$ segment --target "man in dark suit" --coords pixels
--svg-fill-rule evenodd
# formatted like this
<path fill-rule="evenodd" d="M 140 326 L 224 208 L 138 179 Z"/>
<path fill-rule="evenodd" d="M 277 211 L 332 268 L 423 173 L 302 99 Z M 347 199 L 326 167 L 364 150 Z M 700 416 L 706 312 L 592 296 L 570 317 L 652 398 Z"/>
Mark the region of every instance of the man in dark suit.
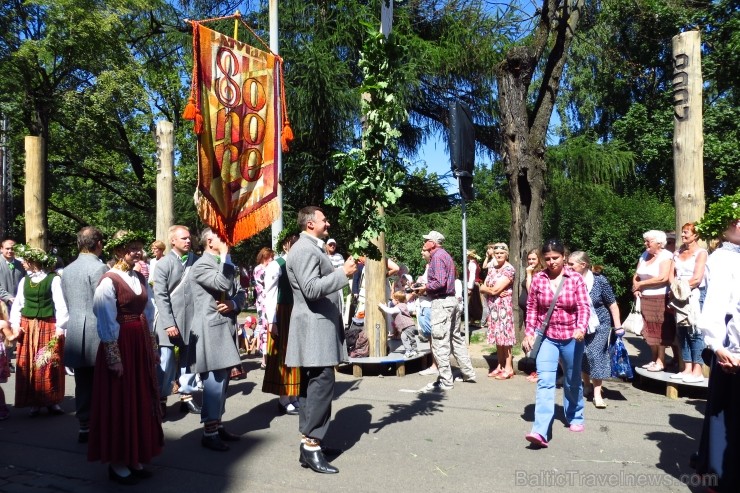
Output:
<path fill-rule="evenodd" d="M 64 348 L 64 365 L 74 369 L 76 414 L 79 424 L 78 442 L 86 444 L 89 434 L 89 423 L 95 362 L 100 341 L 97 331 L 97 319 L 93 311 L 93 300 L 95 291 L 102 276 L 109 269 L 99 258 L 103 248 L 103 235 L 96 227 L 88 226 L 78 231 L 77 242 L 79 253 L 78 258 L 66 267 L 61 282 L 63 294 L 69 313 L 69 318 Z"/>
<path fill-rule="evenodd" d="M 166 413 L 167 396 L 172 392 L 173 381 L 178 380 L 180 400 L 180 411 L 185 413 L 200 414 L 201 409 L 194 401 L 192 395 L 197 389 L 195 375 L 186 370 L 192 356 L 190 336 L 194 310 L 194 302 L 188 277 L 192 267 L 198 257 L 191 252 L 191 235 L 187 226 L 173 225 L 168 230 L 171 251 L 158 261 L 152 277 L 154 297 L 157 313 L 155 319 L 155 329 L 160 351 L 160 367 L 158 374 L 160 381 L 160 401 L 164 417 Z M 174 350 L 176 346 L 179 350 L 179 376 Z"/>
<path fill-rule="evenodd" d="M 348 283 L 357 268 L 354 260 L 351 256 L 342 266 L 335 269 L 325 252 L 323 238 L 328 235 L 329 223 L 320 207 L 308 206 L 298 212 L 298 224 L 302 232 L 299 239 L 292 247 L 286 258 L 287 272 L 294 298 L 286 358 L 286 366 L 299 367 L 301 371 L 299 429 L 303 436 L 299 458 L 301 465 L 320 473 L 337 473 L 338 469 L 327 462 L 322 451 L 321 443 L 328 429 L 335 383 L 334 366 L 347 359 L 342 320 L 341 303 L 342 290 Z"/>
<path fill-rule="evenodd" d="M 246 296 L 238 281 L 238 272 L 228 254 L 228 245 L 209 228 L 201 232 L 201 242 L 204 248 L 203 256 L 194 264 L 192 272 L 192 289 L 195 302 L 195 310 L 191 336 L 195 341 L 195 354 L 193 370 L 201 375 L 203 383 L 203 402 L 201 416 L 201 421 L 204 425 L 204 432 L 201 442 L 203 447 L 216 451 L 228 451 L 229 447 L 224 441 L 239 441 L 239 436 L 230 433 L 224 429 L 222 422 L 231 368 L 241 364 L 237 340 L 237 323 L 236 318 L 246 302 Z"/>
<path fill-rule="evenodd" d="M 6 305 L 8 315 L 16 295 L 19 283 L 25 277 L 26 272 L 19 260 L 15 258 L 14 247 L 16 243 L 13 239 L 7 239 L 2 242 L 0 252 L 3 256 L 0 260 L 0 298 Z M 8 348 L 8 360 L 12 358 L 13 348 Z M 11 363 L 10 368 L 12 372 L 16 371 Z"/>

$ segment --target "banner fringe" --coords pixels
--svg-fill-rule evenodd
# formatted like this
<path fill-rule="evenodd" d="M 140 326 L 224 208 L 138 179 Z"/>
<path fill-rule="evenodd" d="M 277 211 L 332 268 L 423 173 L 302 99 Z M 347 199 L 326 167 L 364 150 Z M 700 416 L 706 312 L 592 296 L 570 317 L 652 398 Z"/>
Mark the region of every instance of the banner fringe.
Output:
<path fill-rule="evenodd" d="M 195 202 L 198 214 L 204 223 L 220 236 L 231 246 L 236 246 L 234 241 L 237 237 L 239 243 L 259 233 L 271 225 L 279 217 L 280 207 L 277 199 L 272 199 L 248 215 L 238 219 L 234 222 L 225 223 L 223 217 L 203 194 L 196 192 Z"/>

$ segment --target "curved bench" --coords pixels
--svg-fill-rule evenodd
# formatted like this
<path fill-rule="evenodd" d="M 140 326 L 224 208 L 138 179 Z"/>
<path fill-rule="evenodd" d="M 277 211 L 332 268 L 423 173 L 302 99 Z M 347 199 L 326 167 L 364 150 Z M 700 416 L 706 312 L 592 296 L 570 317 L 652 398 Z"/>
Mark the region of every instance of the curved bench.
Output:
<path fill-rule="evenodd" d="M 363 373 L 363 365 L 393 364 L 396 368 L 396 376 L 402 377 L 406 375 L 405 368 L 405 364 L 410 361 L 422 360 L 423 365 L 427 365 L 427 358 L 431 356 L 431 351 L 428 349 L 418 349 L 417 355 L 411 358 L 404 358 L 403 348 L 401 345 L 400 350 L 393 351 L 386 356 L 378 357 L 349 358 L 349 364 L 352 365 L 352 372 L 354 377 L 362 377 Z"/>
<path fill-rule="evenodd" d="M 666 382 L 666 397 L 674 399 L 679 398 L 679 387 L 708 388 L 708 379 L 705 377 L 703 381 L 698 383 L 688 383 L 678 379 L 671 379 L 670 376 L 675 374 L 663 371 L 657 372 L 652 372 L 640 367 L 635 367 L 634 372 L 642 378 L 646 378 L 652 380 Z"/>

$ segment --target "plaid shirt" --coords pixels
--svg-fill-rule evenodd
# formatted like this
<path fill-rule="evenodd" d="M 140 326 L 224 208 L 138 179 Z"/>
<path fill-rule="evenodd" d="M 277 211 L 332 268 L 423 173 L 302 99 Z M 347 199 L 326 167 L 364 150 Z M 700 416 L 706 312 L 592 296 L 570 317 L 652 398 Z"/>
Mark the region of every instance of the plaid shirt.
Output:
<path fill-rule="evenodd" d="M 455 267 L 452 257 L 443 248 L 437 248 L 431 255 L 431 259 L 428 265 L 426 290 L 429 297 L 433 299 L 438 299 L 455 295 Z"/>
<path fill-rule="evenodd" d="M 583 277 L 567 266 L 563 268 L 564 283 L 548 326 L 546 336 L 552 339 L 561 340 L 571 339 L 575 330 L 580 329 L 586 333 L 588 324 L 590 309 L 587 289 Z M 530 289 L 527 303 L 526 336 L 533 336 L 544 320 L 555 293 L 550 284 L 550 280 L 546 271 L 542 271 L 534 275 Z"/>

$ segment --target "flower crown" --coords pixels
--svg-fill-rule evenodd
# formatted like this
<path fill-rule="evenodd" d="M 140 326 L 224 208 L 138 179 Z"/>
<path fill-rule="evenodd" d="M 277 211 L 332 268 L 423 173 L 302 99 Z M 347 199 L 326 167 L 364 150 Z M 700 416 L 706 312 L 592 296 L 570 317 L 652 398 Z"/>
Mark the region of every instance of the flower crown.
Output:
<path fill-rule="evenodd" d="M 56 264 L 57 260 L 56 256 L 48 254 L 41 249 L 24 244 L 14 244 L 13 250 L 16 256 L 28 262 L 33 262 L 38 264 L 45 268 L 51 268 Z"/>
<path fill-rule="evenodd" d="M 153 241 L 148 233 L 137 231 L 127 231 L 117 237 L 113 237 L 105 242 L 104 251 L 105 255 L 113 255 L 114 251 L 120 247 L 124 247 L 130 243 L 139 241 L 146 245 L 151 243 Z"/>
<path fill-rule="evenodd" d="M 727 195 L 718 199 L 715 203 L 711 204 L 702 219 L 695 226 L 696 230 L 703 239 L 708 240 L 720 238 L 725 230 L 732 221 L 740 219 L 740 190 L 732 195 Z"/>

